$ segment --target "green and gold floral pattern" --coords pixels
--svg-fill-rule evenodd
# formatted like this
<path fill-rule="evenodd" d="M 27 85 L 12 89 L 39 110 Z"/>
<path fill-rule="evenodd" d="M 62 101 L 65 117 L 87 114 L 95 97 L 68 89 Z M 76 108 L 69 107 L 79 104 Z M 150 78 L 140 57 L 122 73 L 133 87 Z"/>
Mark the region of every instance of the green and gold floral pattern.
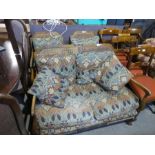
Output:
<path fill-rule="evenodd" d="M 70 39 L 72 44 L 77 45 L 92 45 L 95 44 L 93 45 L 99 44 L 99 36 L 95 35 L 93 32 L 85 31 L 76 31 L 78 32 L 74 32 L 73 35 L 71 35 Z"/>
<path fill-rule="evenodd" d="M 42 104 L 46 104 L 51 105 L 58 107 L 64 107 L 64 100 L 66 96 L 66 91 L 69 86 L 69 82 L 66 79 L 62 78 L 61 78 L 46 67 L 44 67 L 37 75 L 32 86 L 29 90 L 28 93 L 31 94 L 35 96 L 39 99 Z"/>
<path fill-rule="evenodd" d="M 69 94 L 66 98 L 64 102 L 65 102 L 65 106 L 63 109 L 49 106 L 44 104 L 38 104 L 36 107 L 35 112 L 36 118 L 40 128 L 41 134 L 61 134 L 68 133 L 74 131 L 76 131 L 76 129 L 81 129 L 86 127 L 90 127 L 94 125 L 101 124 L 118 121 L 122 119 L 126 119 L 132 117 L 133 117 L 137 114 L 136 110 L 139 106 L 138 102 L 138 98 L 128 89 L 124 87 L 121 91 L 121 92 L 116 95 L 109 94 L 97 85 L 95 84 L 88 84 L 86 85 L 77 85 L 77 88 L 75 85 L 71 87 L 72 88 L 67 90 Z"/>
<path fill-rule="evenodd" d="M 39 51 L 41 51 L 43 49 L 47 49 L 58 46 L 63 44 L 63 38 L 59 33 L 55 32 L 51 32 L 51 34 L 48 32 L 39 32 L 35 33 L 32 37 L 32 40 L 34 48 L 36 52 Z"/>
<path fill-rule="evenodd" d="M 62 47 L 60 48 L 56 48 L 45 50 L 35 54 L 35 58 L 38 70 L 40 71 L 44 66 L 46 66 L 55 73 L 59 75 L 64 78 L 67 78 L 68 80 L 71 84 L 75 82 L 76 78 L 76 54 L 78 53 L 78 49 L 77 47 L 73 47 L 67 48 Z"/>

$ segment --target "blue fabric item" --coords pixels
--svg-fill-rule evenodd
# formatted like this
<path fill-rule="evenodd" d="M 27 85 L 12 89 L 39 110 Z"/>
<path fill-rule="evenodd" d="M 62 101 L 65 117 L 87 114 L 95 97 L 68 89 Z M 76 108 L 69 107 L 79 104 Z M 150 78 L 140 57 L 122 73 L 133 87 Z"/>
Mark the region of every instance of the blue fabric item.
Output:
<path fill-rule="evenodd" d="M 105 19 L 76 19 L 78 20 L 74 20 L 78 23 L 76 24 L 85 25 L 106 25 L 107 24 L 107 20 Z"/>

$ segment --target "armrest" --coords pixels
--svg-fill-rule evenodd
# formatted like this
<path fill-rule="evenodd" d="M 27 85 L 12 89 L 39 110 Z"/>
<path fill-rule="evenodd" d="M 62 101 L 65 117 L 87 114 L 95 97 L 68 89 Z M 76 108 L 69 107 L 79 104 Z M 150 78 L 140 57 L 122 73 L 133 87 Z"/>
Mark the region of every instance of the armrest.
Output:
<path fill-rule="evenodd" d="M 151 95 L 151 91 L 143 85 L 137 81 L 133 79 L 129 80 L 132 82 L 142 89 L 145 93 L 145 95 L 143 99 L 146 98 L 146 97 Z M 133 89 L 133 91 L 134 91 L 134 90 Z"/>
<path fill-rule="evenodd" d="M 36 102 L 36 96 L 33 96 L 32 98 L 31 111 L 31 115 L 33 116 L 34 115 L 34 111 Z"/>

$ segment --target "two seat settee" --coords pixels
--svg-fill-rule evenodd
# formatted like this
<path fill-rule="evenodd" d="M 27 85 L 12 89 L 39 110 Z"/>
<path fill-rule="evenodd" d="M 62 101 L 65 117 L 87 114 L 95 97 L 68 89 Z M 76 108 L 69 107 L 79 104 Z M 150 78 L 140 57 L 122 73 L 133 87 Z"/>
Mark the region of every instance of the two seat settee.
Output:
<path fill-rule="evenodd" d="M 61 45 L 58 47 L 42 50 L 35 52 L 35 59 L 38 71 L 38 73 L 34 81 L 33 85 L 27 93 L 32 94 L 35 102 L 33 130 L 35 134 L 69 134 L 102 126 L 121 121 L 133 119 L 137 116 L 137 109 L 139 106 L 139 100 L 137 97 L 126 85 L 132 77 L 131 73 L 121 64 L 115 55 L 111 46 L 104 44 L 100 46 L 92 45 L 77 46 L 69 45 Z"/>

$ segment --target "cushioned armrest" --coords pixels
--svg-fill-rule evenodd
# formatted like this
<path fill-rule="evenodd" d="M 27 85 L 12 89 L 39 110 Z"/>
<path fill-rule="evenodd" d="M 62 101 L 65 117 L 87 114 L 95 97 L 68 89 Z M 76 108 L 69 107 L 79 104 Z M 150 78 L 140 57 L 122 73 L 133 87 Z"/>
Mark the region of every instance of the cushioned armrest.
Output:
<path fill-rule="evenodd" d="M 34 110 L 36 102 L 36 96 L 33 96 L 32 100 L 31 109 L 31 114 L 33 117 L 34 113 Z"/>
<path fill-rule="evenodd" d="M 151 91 L 143 85 L 137 81 L 132 78 L 130 81 L 131 82 L 132 82 L 142 89 L 145 93 L 145 95 L 143 99 L 146 98 L 146 97 L 151 95 Z M 133 87 L 131 88 L 133 89 Z M 129 84 L 130 84 L 130 83 L 129 82 Z M 133 90 L 133 91 L 134 91 L 135 90 Z"/>

